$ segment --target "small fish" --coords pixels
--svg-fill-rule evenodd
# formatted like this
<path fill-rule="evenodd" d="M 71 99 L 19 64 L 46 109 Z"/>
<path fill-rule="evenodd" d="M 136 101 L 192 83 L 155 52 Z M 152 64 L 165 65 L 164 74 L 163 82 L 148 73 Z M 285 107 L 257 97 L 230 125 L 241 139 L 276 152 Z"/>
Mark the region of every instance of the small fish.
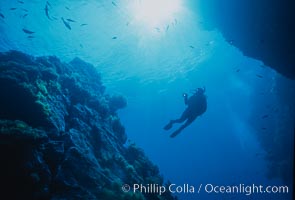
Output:
<path fill-rule="evenodd" d="M 169 25 L 167 25 L 166 29 L 166 33 L 169 29 Z"/>
<path fill-rule="evenodd" d="M 255 75 L 259 78 L 263 78 L 263 76 L 258 74 Z"/>
<path fill-rule="evenodd" d="M 115 36 L 113 37 L 111 38 L 113 39 L 117 39 L 117 37 Z"/>
<path fill-rule="evenodd" d="M 127 21 L 126 26 L 129 26 L 129 22 L 128 23 Z"/>
<path fill-rule="evenodd" d="M 83 46 L 84 45 L 80 44 L 80 48 L 83 48 Z"/>
<path fill-rule="evenodd" d="M 70 10 L 70 8 L 66 6 L 65 8 L 68 10 Z"/>
<path fill-rule="evenodd" d="M 28 16 L 28 14 L 25 14 L 21 17 L 24 18 Z"/>
<path fill-rule="evenodd" d="M 65 26 L 70 30 L 71 30 L 71 27 L 67 21 L 65 21 L 63 17 L 61 18 Z"/>
<path fill-rule="evenodd" d="M 240 72 L 240 69 L 237 69 L 236 72 Z"/>
<path fill-rule="evenodd" d="M 26 37 L 29 39 L 31 39 L 36 38 L 34 36 L 30 35 Z"/>
<path fill-rule="evenodd" d="M 84 23 L 79 26 L 84 26 L 89 25 L 85 23 Z"/>
<path fill-rule="evenodd" d="M 191 45 L 189 47 L 192 49 L 196 48 L 195 47 Z"/>
<path fill-rule="evenodd" d="M 21 4 L 24 4 L 24 2 L 19 0 L 17 2 Z"/>
<path fill-rule="evenodd" d="M 116 8 L 117 6 L 117 5 L 113 0 L 112 3 Z"/>
<path fill-rule="evenodd" d="M 264 115 L 263 114 L 262 119 L 268 118 L 269 115 Z"/>
<path fill-rule="evenodd" d="M 6 17 L 1 13 L 0 12 L 0 17 L 3 19 Z"/>
<path fill-rule="evenodd" d="M 52 20 L 49 15 L 49 5 L 47 3 L 49 2 L 47 2 L 44 9 L 45 11 L 45 13 L 48 19 L 51 20 Z"/>
<path fill-rule="evenodd" d="M 32 34 L 36 33 L 27 29 L 24 28 L 22 29 L 24 33 L 28 34 Z"/>
<path fill-rule="evenodd" d="M 267 130 L 268 129 L 264 127 L 260 128 L 263 130 Z"/>
<path fill-rule="evenodd" d="M 46 5 L 47 5 L 51 7 L 51 5 L 47 0 Z"/>
<path fill-rule="evenodd" d="M 155 30 L 156 28 L 157 32 L 160 32 L 160 28 L 156 27 Z"/>
<path fill-rule="evenodd" d="M 21 10 L 25 12 L 28 12 L 28 10 L 23 8 Z"/>
<path fill-rule="evenodd" d="M 174 21 L 174 22 L 176 26 L 178 22 L 176 18 Z"/>
<path fill-rule="evenodd" d="M 10 8 L 10 10 L 16 10 L 18 8 L 12 7 L 14 8 Z"/>
<path fill-rule="evenodd" d="M 72 22 L 76 22 L 76 21 L 71 19 L 67 19 L 67 21 Z"/>

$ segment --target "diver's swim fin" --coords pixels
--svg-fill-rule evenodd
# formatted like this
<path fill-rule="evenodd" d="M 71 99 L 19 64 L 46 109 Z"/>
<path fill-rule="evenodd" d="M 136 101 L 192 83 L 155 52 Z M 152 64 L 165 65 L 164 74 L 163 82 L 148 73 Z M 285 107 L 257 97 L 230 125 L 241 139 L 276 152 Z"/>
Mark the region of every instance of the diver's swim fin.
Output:
<path fill-rule="evenodd" d="M 166 130 L 168 130 L 172 128 L 173 123 L 171 121 L 163 128 Z"/>
<path fill-rule="evenodd" d="M 170 135 L 170 138 L 173 138 L 177 136 L 182 130 L 183 129 L 179 129 L 177 130 Z"/>

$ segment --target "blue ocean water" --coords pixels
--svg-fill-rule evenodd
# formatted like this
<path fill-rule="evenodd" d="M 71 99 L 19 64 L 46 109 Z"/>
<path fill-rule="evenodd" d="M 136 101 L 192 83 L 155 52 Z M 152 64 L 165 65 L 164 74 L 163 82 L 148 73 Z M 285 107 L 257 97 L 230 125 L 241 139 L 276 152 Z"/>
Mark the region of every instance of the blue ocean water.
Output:
<path fill-rule="evenodd" d="M 128 108 L 118 111 L 129 139 L 129 143 L 136 143 L 159 168 L 165 179 L 180 186 L 186 184 L 195 186 L 196 190 L 200 184 L 233 185 L 243 184 L 272 185 L 289 185 L 289 194 L 240 195 L 232 194 L 209 194 L 204 191 L 199 194 L 181 193 L 175 194 L 181 199 L 292 199 L 292 168 L 271 168 L 272 164 L 278 162 L 289 162 L 284 160 L 276 161 L 277 157 L 293 158 L 293 137 L 294 103 L 288 101 L 294 94 L 294 81 L 288 80 L 259 61 L 245 56 L 236 48 L 226 41 L 218 30 L 209 31 L 204 29 L 197 13 L 188 1 L 174 0 L 162 5 L 159 1 L 139 1 L 131 0 L 111 1 L 103 0 L 99 1 L 91 0 L 20 1 L 0 0 L 0 12 L 3 16 L 0 20 L 0 51 L 17 50 L 36 56 L 54 55 L 66 62 L 78 57 L 96 66 L 102 77 L 108 92 L 122 94 L 128 99 Z M 170 131 L 163 131 L 164 125 L 171 119 L 178 118 L 185 108 L 181 94 L 205 86 L 208 105 L 208 110 L 175 138 L 169 138 Z M 280 99 L 279 90 L 283 88 L 289 93 L 284 100 Z M 277 143 L 289 144 L 285 152 Z M 158 3 L 157 8 L 152 6 Z M 287 174 L 287 178 L 281 174 Z"/>

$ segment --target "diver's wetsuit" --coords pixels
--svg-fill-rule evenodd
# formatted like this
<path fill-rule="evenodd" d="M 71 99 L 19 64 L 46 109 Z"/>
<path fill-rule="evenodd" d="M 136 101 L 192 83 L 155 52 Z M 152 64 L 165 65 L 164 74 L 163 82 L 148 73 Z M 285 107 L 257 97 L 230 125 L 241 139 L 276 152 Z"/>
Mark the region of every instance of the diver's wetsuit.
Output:
<path fill-rule="evenodd" d="M 206 97 L 204 94 L 204 90 L 202 89 L 198 89 L 198 91 L 192 96 L 188 99 L 186 95 L 184 101 L 186 102 L 184 103 L 188 106 L 186 109 L 182 114 L 180 118 L 175 120 L 171 120 L 164 128 L 166 130 L 167 130 L 171 129 L 173 124 L 176 123 L 181 123 L 185 121 L 186 119 L 186 122 L 178 129 L 170 135 L 170 137 L 174 137 L 179 134 L 182 130 L 192 123 L 197 117 L 201 115 L 205 112 L 207 108 L 207 104 Z"/>

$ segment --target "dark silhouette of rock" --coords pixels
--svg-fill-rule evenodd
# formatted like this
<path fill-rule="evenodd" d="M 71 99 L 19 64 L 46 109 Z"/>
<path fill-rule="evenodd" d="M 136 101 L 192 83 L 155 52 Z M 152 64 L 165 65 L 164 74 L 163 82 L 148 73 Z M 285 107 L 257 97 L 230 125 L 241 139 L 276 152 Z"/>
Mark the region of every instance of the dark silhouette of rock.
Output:
<path fill-rule="evenodd" d="M 120 121 L 116 111 L 126 106 L 126 98 L 104 94 L 105 88 L 102 84 L 100 75 L 93 66 L 77 58 L 69 63 L 62 63 L 57 57 L 33 57 L 17 51 L 12 51 L 0 54 L 0 153 L 1 163 L 0 167 L 1 199 L 95 199 L 138 200 L 148 199 L 152 200 L 175 199 L 169 192 L 159 197 L 155 194 L 146 194 L 127 192 L 123 192 L 121 188 L 123 184 L 130 184 L 137 183 L 148 184 L 152 183 L 162 185 L 164 180 L 159 174 L 158 168 L 152 164 L 142 151 L 134 145 L 125 145 L 127 139 L 124 128 Z"/>
<path fill-rule="evenodd" d="M 228 0 L 223 1 L 217 0 L 207 0 L 205 1 L 195 1 L 195 7 L 202 23 L 206 29 L 212 29 L 217 28 L 223 35 L 228 42 L 238 48 L 247 56 L 263 61 L 264 64 L 274 69 L 288 78 L 295 79 L 295 47 L 295 20 L 294 22 L 295 15 L 295 1 L 291 0 L 284 0 L 280 1 L 274 0 L 242 0 L 244 1 Z"/>
<path fill-rule="evenodd" d="M 289 185 L 293 185 L 293 178 L 291 175 L 294 167 L 294 130 L 295 108 L 294 100 L 295 96 L 295 84 L 294 80 L 287 79 L 279 75 L 274 79 L 275 83 L 268 88 L 273 91 L 262 96 L 257 96 L 253 104 L 251 117 L 249 117 L 249 121 L 257 139 L 264 150 L 263 159 L 267 161 L 267 167 L 266 176 L 270 179 L 275 179 L 279 178 Z M 269 105 L 265 105 L 265 99 L 267 99 Z M 265 115 L 265 110 L 269 113 Z M 261 112 L 261 115 L 257 114 Z"/>

